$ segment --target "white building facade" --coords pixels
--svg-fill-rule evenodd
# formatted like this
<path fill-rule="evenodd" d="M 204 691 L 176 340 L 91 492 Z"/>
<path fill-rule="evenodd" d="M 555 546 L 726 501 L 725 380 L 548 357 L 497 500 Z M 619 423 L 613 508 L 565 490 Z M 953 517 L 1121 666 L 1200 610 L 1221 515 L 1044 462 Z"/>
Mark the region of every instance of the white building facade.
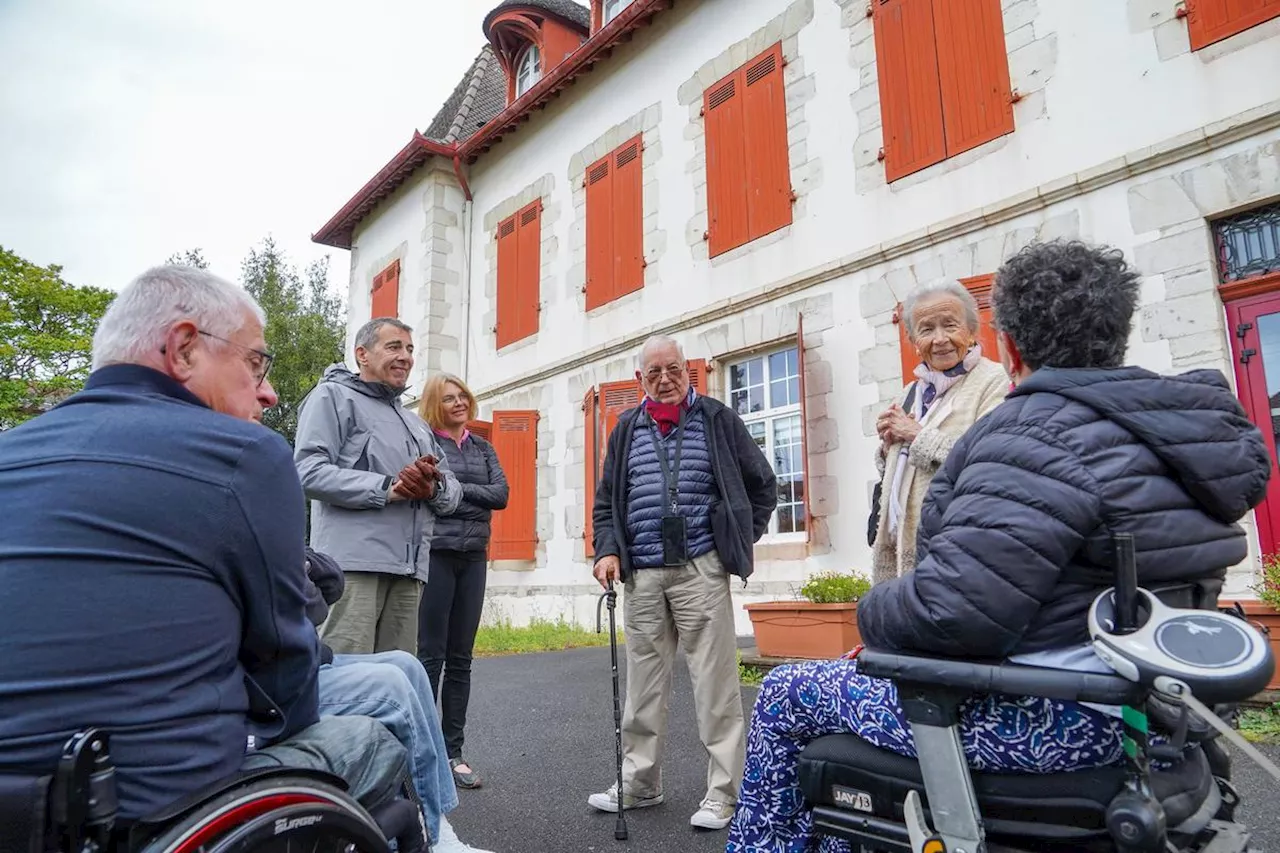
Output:
<path fill-rule="evenodd" d="M 1120 248 L 1145 276 L 1128 361 L 1162 372 L 1214 367 L 1232 378 L 1250 415 L 1272 436 L 1271 411 L 1280 378 L 1280 0 L 1234 16 L 1224 0 L 596 0 L 591 9 L 566 0 L 507 0 L 486 19 L 487 44 L 444 108 L 314 238 L 351 251 L 349 327 L 392 313 L 414 327 L 419 357 L 410 397 L 432 370 L 460 374 L 475 392 L 513 486 L 512 505 L 497 522 L 488 589 L 489 619 L 565 618 L 590 625 L 598 587 L 590 577 L 589 502 L 607 431 L 620 409 L 636 402 L 635 357 L 648 335 L 668 333 L 682 342 L 701 390 L 739 408 L 779 474 L 780 502 L 769 534 L 756 547 L 756 574 L 733 592 L 743 602 L 785 597 L 817 570 L 870 571 L 866 529 L 875 470 L 875 417 L 903 387 L 905 364 L 896 306 L 915 283 L 944 276 L 963 280 L 980 298 L 1001 261 L 1031 241 L 1071 236 Z M 1252 556 L 1228 577 L 1227 596 L 1250 597 L 1259 553 L 1280 549 L 1280 494 L 1248 518 Z"/>

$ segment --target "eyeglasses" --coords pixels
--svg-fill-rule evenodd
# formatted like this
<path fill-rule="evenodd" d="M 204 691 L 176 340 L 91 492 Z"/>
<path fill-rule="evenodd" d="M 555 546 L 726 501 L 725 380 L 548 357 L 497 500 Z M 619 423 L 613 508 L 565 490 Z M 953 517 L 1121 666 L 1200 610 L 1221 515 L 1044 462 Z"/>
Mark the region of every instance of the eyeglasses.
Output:
<path fill-rule="evenodd" d="M 449 395 L 442 398 L 442 403 L 447 406 L 451 406 L 459 402 L 470 402 L 470 397 L 465 394 L 460 394 L 458 395 Z"/>
<path fill-rule="evenodd" d="M 645 373 L 645 379 L 649 382 L 657 382 L 665 375 L 673 379 L 679 377 L 686 367 L 684 364 L 673 364 L 666 367 L 653 367 L 648 369 Z"/>
<path fill-rule="evenodd" d="M 256 382 L 256 387 L 260 387 L 267 377 L 275 357 L 267 352 L 246 346 L 199 329 L 199 334 L 222 342 L 247 352 L 251 356 L 247 359 Z"/>

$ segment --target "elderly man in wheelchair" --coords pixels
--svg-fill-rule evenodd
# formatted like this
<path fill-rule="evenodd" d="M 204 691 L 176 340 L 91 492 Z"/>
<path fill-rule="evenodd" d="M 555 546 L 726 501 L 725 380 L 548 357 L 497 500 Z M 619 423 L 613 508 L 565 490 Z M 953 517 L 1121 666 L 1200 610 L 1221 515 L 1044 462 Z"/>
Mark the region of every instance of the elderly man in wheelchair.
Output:
<path fill-rule="evenodd" d="M 859 603 L 857 615 L 865 647 L 841 659 L 778 667 L 762 683 L 749 730 L 742 793 L 730 830 L 727 853 L 768 853 L 847 850 L 970 853 L 1005 851 L 1243 853 L 1249 833 L 1232 819 L 1236 799 L 1219 731 L 1237 737 L 1217 715 L 1264 686 L 1275 666 L 1266 643 L 1247 622 L 1214 609 L 1227 569 L 1247 557 L 1246 533 L 1235 523 L 1264 498 L 1273 463 L 1262 438 L 1216 370 L 1167 377 L 1123 364 L 1140 283 L 1119 253 L 1071 241 L 1024 248 L 997 271 L 992 297 L 1001 360 L 1016 386 L 1002 403 L 960 439 L 931 485 L 922 513 L 915 571 L 875 586 Z"/>
<path fill-rule="evenodd" d="M 119 293 L 94 334 L 93 372 L 84 390 L 37 419 L 0 434 L 0 491 L 5 501 L 5 521 L 0 527 L 0 584 L 4 609 L 0 643 L 0 851 L 22 853 L 180 853 L 271 850 L 386 851 L 393 841 L 403 853 L 425 849 L 428 836 L 402 744 L 381 722 L 365 716 L 321 716 L 319 699 L 320 641 L 307 615 L 303 498 L 287 443 L 255 421 L 277 400 L 266 376 L 272 359 L 263 346 L 263 312 L 245 291 L 202 270 L 165 266 L 144 274 Z"/>

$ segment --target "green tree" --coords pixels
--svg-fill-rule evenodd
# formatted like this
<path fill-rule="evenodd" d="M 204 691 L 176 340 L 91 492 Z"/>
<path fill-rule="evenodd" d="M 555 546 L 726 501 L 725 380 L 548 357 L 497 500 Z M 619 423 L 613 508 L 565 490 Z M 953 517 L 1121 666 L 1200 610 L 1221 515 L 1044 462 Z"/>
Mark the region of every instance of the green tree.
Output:
<path fill-rule="evenodd" d="M 267 317 L 265 336 L 268 349 L 275 355 L 270 380 L 279 397 L 279 404 L 265 413 L 263 423 L 282 434 L 293 445 L 299 405 L 320 379 L 326 366 L 342 360 L 346 329 L 346 314 L 344 302 L 328 289 L 328 256 L 309 264 L 301 275 L 287 260 L 282 249 L 269 237 L 257 248 L 252 248 L 242 265 L 241 283 L 262 307 Z"/>
<path fill-rule="evenodd" d="M 202 269 L 208 269 L 209 265 L 208 261 L 203 257 L 201 248 L 196 248 L 187 250 L 181 253 L 175 253 L 168 258 L 165 263 L 169 265 L 184 265 Z"/>
<path fill-rule="evenodd" d="M 93 334 L 98 322 L 116 294 L 108 290 L 71 285 L 62 279 L 60 265 L 37 266 L 0 246 L 0 431 L 9 429 L 47 410 L 81 388 L 89 372 Z"/>

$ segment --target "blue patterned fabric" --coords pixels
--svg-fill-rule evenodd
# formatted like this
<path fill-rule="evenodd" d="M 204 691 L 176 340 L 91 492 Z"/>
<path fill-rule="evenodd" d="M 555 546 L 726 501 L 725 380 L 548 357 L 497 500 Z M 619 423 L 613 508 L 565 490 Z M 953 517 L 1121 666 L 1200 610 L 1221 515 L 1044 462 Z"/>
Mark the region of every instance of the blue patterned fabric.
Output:
<path fill-rule="evenodd" d="M 811 845 L 812 813 L 805 807 L 798 781 L 798 755 L 811 740 L 824 735 L 851 731 L 877 747 L 910 757 L 917 755 L 893 682 L 857 674 L 855 661 L 812 661 L 777 667 L 765 678 L 756 701 L 747 737 L 747 755 L 738 806 L 730 827 L 726 853 L 763 853 L 850 852 L 849 843 L 827 837 Z M 1044 774 L 1108 765 L 1123 759 L 1120 721 L 1080 704 L 1037 697 L 976 697 L 962 706 L 962 744 L 970 766 L 977 770 Z"/>
<path fill-rule="evenodd" d="M 628 459 L 628 486 L 627 521 L 630 544 L 629 550 L 632 568 L 659 568 L 663 566 L 661 526 L 666 500 L 662 471 L 654 447 L 653 431 L 648 426 L 649 416 L 641 414 L 634 431 Z M 690 559 L 710 552 L 715 549 L 709 512 L 718 495 L 706 439 L 705 420 L 700 406 L 695 404 L 686 417 L 685 434 L 680 458 L 678 501 L 680 514 L 686 518 Z M 662 443 L 670 461 L 674 461 L 674 432 Z"/>

